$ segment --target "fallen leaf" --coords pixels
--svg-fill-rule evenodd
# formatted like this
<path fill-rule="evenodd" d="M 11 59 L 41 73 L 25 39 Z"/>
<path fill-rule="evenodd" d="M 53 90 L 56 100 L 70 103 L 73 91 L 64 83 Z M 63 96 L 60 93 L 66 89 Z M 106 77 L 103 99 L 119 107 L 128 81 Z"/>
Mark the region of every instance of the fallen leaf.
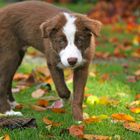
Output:
<path fill-rule="evenodd" d="M 127 76 L 127 81 L 133 83 L 137 82 L 136 81 L 136 77 L 134 76 Z"/>
<path fill-rule="evenodd" d="M 83 112 L 83 118 L 84 120 L 89 118 L 89 114 L 85 112 Z"/>
<path fill-rule="evenodd" d="M 49 125 L 57 127 L 62 125 L 62 123 L 58 122 L 54 122 L 51 120 L 49 120 L 46 116 L 45 118 L 44 116 L 43 121 L 46 125 Z"/>
<path fill-rule="evenodd" d="M 128 106 L 127 104 L 127 108 L 130 108 L 128 109 L 138 107 L 140 104 L 140 100 L 138 100 L 131 102 Z"/>
<path fill-rule="evenodd" d="M 87 97 L 86 102 L 88 105 L 92 105 L 100 103 L 99 102 L 99 98 L 96 96 L 90 95 L 92 96 Z"/>
<path fill-rule="evenodd" d="M 134 108 L 130 108 L 130 111 L 134 113 L 140 113 L 140 107 L 132 107 Z"/>
<path fill-rule="evenodd" d="M 17 72 L 14 76 L 13 80 L 14 80 L 18 81 L 27 79 L 29 76 L 28 74 L 18 73 Z"/>
<path fill-rule="evenodd" d="M 16 111 L 17 110 L 19 110 L 23 109 L 23 105 L 21 104 L 19 104 L 15 106 Z"/>
<path fill-rule="evenodd" d="M 87 124 L 95 123 L 96 122 L 100 122 L 102 120 L 100 118 L 96 116 L 92 116 L 92 117 L 84 119 L 83 122 Z"/>
<path fill-rule="evenodd" d="M 140 98 L 140 94 L 137 94 L 135 97 L 136 100 L 139 100 Z"/>
<path fill-rule="evenodd" d="M 131 116 L 126 114 L 120 113 L 116 114 L 112 114 L 111 116 L 113 119 L 114 120 L 122 122 L 130 121 L 131 122 L 135 121 L 135 119 Z"/>
<path fill-rule="evenodd" d="M 119 101 L 115 99 L 104 96 L 100 98 L 99 101 L 100 104 L 114 106 L 114 107 L 117 106 L 119 103 Z"/>
<path fill-rule="evenodd" d="M 140 58 L 140 49 L 138 49 L 131 54 L 133 56 L 131 57 Z"/>
<path fill-rule="evenodd" d="M 10 138 L 9 134 L 7 134 L 4 136 L 4 140 L 10 140 Z"/>
<path fill-rule="evenodd" d="M 47 107 L 49 103 L 48 102 L 47 100 L 41 99 L 39 100 L 38 100 L 36 104 L 42 107 Z"/>
<path fill-rule="evenodd" d="M 79 138 L 83 138 L 84 134 L 84 126 L 82 125 L 72 125 L 69 129 L 70 136 L 71 135 Z"/>
<path fill-rule="evenodd" d="M 61 108 L 52 108 L 51 110 L 56 113 L 65 113 L 66 112 L 65 109 Z"/>
<path fill-rule="evenodd" d="M 20 92 L 20 89 L 18 88 L 12 88 L 12 93 L 16 93 Z"/>
<path fill-rule="evenodd" d="M 135 72 L 134 74 L 137 76 L 140 76 L 140 69 L 136 71 Z"/>
<path fill-rule="evenodd" d="M 42 89 L 38 89 L 32 93 L 32 97 L 34 98 L 38 98 L 42 97 L 45 93 L 46 92 Z"/>
<path fill-rule="evenodd" d="M 46 108 L 36 105 L 31 105 L 31 107 L 33 110 L 41 112 L 46 110 Z"/>
<path fill-rule="evenodd" d="M 140 124 L 132 122 L 128 122 L 123 124 L 124 128 L 125 128 L 132 131 L 140 133 Z"/>
<path fill-rule="evenodd" d="M 86 93 L 84 95 L 85 99 L 86 98 L 90 96 L 94 96 L 92 94 Z"/>
<path fill-rule="evenodd" d="M 102 75 L 101 76 L 100 82 L 104 82 L 108 80 L 110 80 L 110 75 L 107 73 L 106 73 Z"/>
<path fill-rule="evenodd" d="M 52 79 L 49 71 L 47 67 L 38 67 L 34 70 L 33 71 L 32 73 L 36 80 L 36 81 L 40 81 L 46 83 L 52 83 Z"/>
<path fill-rule="evenodd" d="M 95 72 L 91 72 L 90 71 L 89 76 L 94 77 L 96 77 L 96 73 Z"/>
<path fill-rule="evenodd" d="M 48 108 L 61 108 L 65 105 L 63 105 L 63 101 L 62 100 L 59 100 L 55 101 L 52 105 L 47 107 Z"/>
<path fill-rule="evenodd" d="M 105 136 L 98 135 L 90 134 L 84 134 L 84 135 L 83 139 L 86 140 L 111 140 L 112 138 L 113 137 Z"/>

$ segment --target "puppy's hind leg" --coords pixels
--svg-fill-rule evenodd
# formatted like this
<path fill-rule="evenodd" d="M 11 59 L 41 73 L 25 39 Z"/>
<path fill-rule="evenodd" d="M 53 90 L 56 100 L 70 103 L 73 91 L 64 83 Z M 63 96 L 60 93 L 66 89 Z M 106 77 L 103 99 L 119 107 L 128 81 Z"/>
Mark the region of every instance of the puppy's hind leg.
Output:
<path fill-rule="evenodd" d="M 4 113 L 8 115 L 21 115 L 21 113 L 19 112 L 15 112 L 11 110 L 11 107 L 8 100 L 8 94 L 7 96 L 9 85 L 10 82 L 11 84 L 11 80 L 18 66 L 18 65 L 20 58 L 19 53 L 15 51 L 9 49 L 3 48 L 2 47 L 0 54 L 0 113 Z"/>
<path fill-rule="evenodd" d="M 17 69 L 20 65 L 22 61 L 25 54 L 25 51 L 23 50 L 21 50 L 17 53 L 19 54 L 19 58 L 18 63 L 15 67 L 15 69 L 13 69 L 13 75 L 11 75 L 10 82 L 8 84 L 8 89 L 7 93 L 9 100 L 10 105 L 13 110 L 16 106 L 17 105 L 19 104 L 15 101 L 15 100 L 12 93 L 12 83 L 13 77 Z"/>

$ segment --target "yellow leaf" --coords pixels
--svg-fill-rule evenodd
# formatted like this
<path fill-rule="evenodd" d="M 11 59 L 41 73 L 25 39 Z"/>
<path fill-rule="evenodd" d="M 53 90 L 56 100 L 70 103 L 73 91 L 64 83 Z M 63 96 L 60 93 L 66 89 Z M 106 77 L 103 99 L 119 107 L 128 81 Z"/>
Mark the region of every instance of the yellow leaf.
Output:
<path fill-rule="evenodd" d="M 87 140 L 111 140 L 112 138 L 113 137 L 105 136 L 98 135 L 90 134 L 84 134 L 84 139 Z"/>
<path fill-rule="evenodd" d="M 135 108 L 130 108 L 130 111 L 134 113 L 140 113 L 140 107 L 133 107 Z"/>

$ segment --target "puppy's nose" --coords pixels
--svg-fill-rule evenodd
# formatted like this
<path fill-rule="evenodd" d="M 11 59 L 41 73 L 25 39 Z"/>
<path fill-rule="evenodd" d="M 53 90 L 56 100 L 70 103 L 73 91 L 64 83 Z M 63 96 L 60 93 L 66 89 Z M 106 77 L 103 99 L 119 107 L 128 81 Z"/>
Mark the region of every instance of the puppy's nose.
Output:
<path fill-rule="evenodd" d="M 77 62 L 77 58 L 73 57 L 71 57 L 67 59 L 69 64 L 72 66 L 76 64 Z"/>

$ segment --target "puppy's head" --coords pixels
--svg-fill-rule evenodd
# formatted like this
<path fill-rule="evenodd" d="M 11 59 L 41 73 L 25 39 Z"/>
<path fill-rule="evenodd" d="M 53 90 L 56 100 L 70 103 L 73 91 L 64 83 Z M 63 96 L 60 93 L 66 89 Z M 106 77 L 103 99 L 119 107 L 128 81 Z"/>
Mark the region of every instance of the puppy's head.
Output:
<path fill-rule="evenodd" d="M 99 35 L 101 24 L 99 21 L 90 19 L 86 16 L 85 15 L 77 14 L 62 13 L 48 20 L 40 25 L 40 27 L 43 39 L 44 38 L 49 38 L 52 44 L 53 49 L 54 49 L 59 56 L 60 57 L 60 61 L 58 65 L 58 66 L 62 68 L 69 67 L 75 68 L 83 64 L 86 60 L 86 58 L 85 53 L 88 48 L 91 47 L 91 38 Z"/>

